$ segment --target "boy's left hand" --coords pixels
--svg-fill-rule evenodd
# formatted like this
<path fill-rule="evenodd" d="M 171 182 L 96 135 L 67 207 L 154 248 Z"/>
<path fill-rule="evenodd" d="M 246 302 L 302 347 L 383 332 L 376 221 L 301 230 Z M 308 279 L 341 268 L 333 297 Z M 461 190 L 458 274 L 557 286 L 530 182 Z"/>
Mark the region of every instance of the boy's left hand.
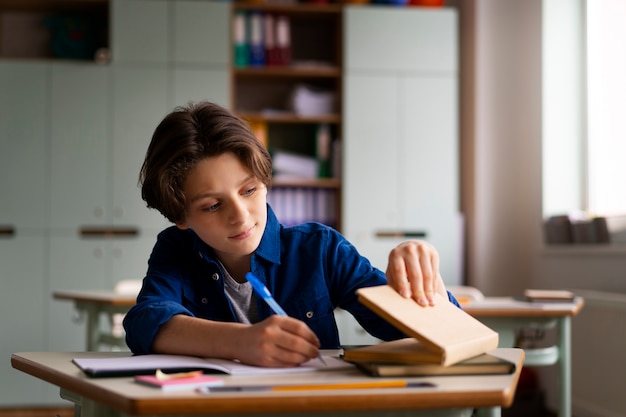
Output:
<path fill-rule="evenodd" d="M 390 252 L 386 274 L 389 285 L 406 298 L 412 298 L 421 305 L 434 305 L 434 294 L 437 292 L 447 297 L 445 286 L 439 272 L 439 256 L 435 248 L 427 242 L 418 240 L 402 242 Z"/>

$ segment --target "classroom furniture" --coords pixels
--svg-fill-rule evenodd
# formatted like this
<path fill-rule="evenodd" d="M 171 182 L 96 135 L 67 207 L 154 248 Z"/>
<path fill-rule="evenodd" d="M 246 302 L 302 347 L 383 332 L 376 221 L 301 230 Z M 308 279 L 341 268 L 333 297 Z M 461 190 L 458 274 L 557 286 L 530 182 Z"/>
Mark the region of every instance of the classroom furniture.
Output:
<path fill-rule="evenodd" d="M 170 224 L 155 210 L 146 209 L 137 186 L 138 173 L 154 128 L 168 111 L 186 102 L 207 99 L 266 122 L 269 137 L 302 137 L 301 132 L 320 123 L 330 125 L 342 161 L 346 154 L 344 146 L 350 140 L 352 152 L 358 159 L 366 149 L 385 150 L 392 131 L 362 142 L 354 135 L 344 136 L 344 111 L 364 103 L 345 99 L 343 90 L 347 77 L 344 64 L 358 39 L 344 37 L 346 10 L 360 8 L 386 16 L 379 5 L 303 4 L 252 5 L 235 2 L 180 0 L 83 0 L 67 1 L 31 0 L 27 6 L 15 1 L 0 1 L 2 47 L 0 58 L 0 192 L 4 196 L 0 211 L 0 275 L 4 276 L 0 302 L 14 313 L 0 318 L 0 330 L 12 337 L 0 346 L 0 356 L 19 350 L 83 350 L 85 323 L 73 320 L 74 306 L 48 297 L 52 291 L 73 288 L 100 290 L 112 288 L 120 277 L 142 277 L 157 233 Z M 330 68 L 234 68 L 231 64 L 232 11 L 256 7 L 293 16 L 293 60 L 331 60 Z M 45 14 L 84 15 L 101 19 L 110 60 L 67 59 L 51 56 L 45 39 L 51 33 L 42 20 Z M 458 52 L 438 46 L 456 38 L 455 9 L 402 8 L 417 23 L 405 26 L 408 41 L 432 44 L 431 55 L 420 57 L 420 61 L 456 56 Z M 339 99 L 334 114 L 313 117 L 260 111 L 262 107 L 275 103 L 287 85 L 306 81 L 333 90 Z M 50 404 L 54 397 L 28 379 L 12 381 L 8 362 L 0 363 L 0 405 Z M 338 212 L 343 211 L 346 188 L 338 177 L 307 182 L 281 182 L 281 190 L 300 187 L 334 192 Z M 345 165 L 353 179 L 377 170 L 378 166 L 398 168 L 395 163 L 373 160 L 373 164 Z M 432 96 L 447 102 L 437 114 L 454 117 L 456 104 L 448 109 L 452 83 L 444 94 L 424 92 L 419 97 Z M 337 221 L 363 215 L 361 201 Z M 412 152 L 414 148 L 441 143 L 436 134 L 430 143 L 418 142 L 398 154 Z M 436 155 L 445 174 L 457 169 L 441 159 L 442 144 Z M 419 110 L 410 114 L 422 126 L 432 119 L 422 118 Z M 392 238 L 382 238 L 385 254 L 395 243 Z M 458 122 L 446 119 L 441 126 L 451 130 Z M 376 54 L 363 55 L 372 61 L 381 61 Z M 425 15 L 425 26 L 414 16 Z M 250 102 L 270 98 L 272 103 Z M 29 332 L 13 331 L 27 326 Z M 446 28 L 436 28 L 444 20 Z M 24 300 L 43 300 L 36 304 Z"/>
<path fill-rule="evenodd" d="M 85 349 L 88 351 L 97 351 L 102 344 L 127 348 L 122 335 L 114 335 L 111 331 L 113 327 L 102 327 L 100 320 L 104 315 L 110 323 L 113 322 L 114 315 L 121 314 L 125 314 L 136 302 L 137 293 L 129 293 L 117 292 L 113 290 L 106 291 L 88 290 L 68 290 L 53 292 L 53 299 L 58 300 L 72 301 L 73 306 L 80 315 L 84 317 L 86 324 L 86 332 Z"/>
<path fill-rule="evenodd" d="M 514 346 L 518 342 L 514 334 L 521 329 L 545 329 L 557 326 L 558 332 L 558 339 L 556 345 L 545 348 L 533 348 L 525 349 L 526 354 L 525 365 L 530 366 L 543 366 L 557 364 L 559 368 L 560 387 L 559 392 L 559 417 L 571 417 L 572 413 L 571 360 L 571 319 L 578 314 L 584 305 L 583 297 L 578 297 L 572 302 L 554 302 L 542 303 L 525 301 L 511 297 L 486 297 L 481 300 L 471 300 L 462 306 L 464 310 L 498 332 L 500 336 L 500 347 Z"/>
<path fill-rule="evenodd" d="M 447 285 L 459 284 L 462 277 L 462 217 L 458 209 L 460 204 L 458 114 L 459 101 L 458 32 L 458 15 L 454 8 L 437 9 L 351 6 L 344 9 L 344 49 L 345 53 L 343 95 L 344 153 L 342 231 L 376 267 L 385 270 L 390 248 L 407 239 L 424 239 L 434 244 L 443 260 L 439 268 Z"/>
<path fill-rule="evenodd" d="M 516 370 L 513 374 L 501 375 L 454 376 L 419 378 L 406 378 L 411 381 L 427 381 L 433 383 L 435 387 L 415 388 L 337 389 L 288 392 L 252 392 L 199 394 L 193 391 L 166 392 L 134 383 L 131 377 L 107 378 L 89 378 L 70 361 L 76 357 L 110 357 L 130 354 L 119 352 L 36 352 L 16 353 L 11 356 L 11 364 L 15 369 L 60 387 L 61 396 L 75 404 L 76 417 L 116 416 L 127 415 L 140 416 L 181 415 L 297 415 L 305 412 L 307 416 L 348 416 L 356 414 L 366 416 L 441 416 L 470 416 L 473 408 L 480 408 L 482 414 L 495 417 L 500 415 L 500 407 L 508 407 L 512 403 L 524 356 L 523 349 L 496 349 L 492 353 L 516 364 Z M 226 385 L 255 385 L 306 384 L 372 381 L 372 377 L 367 376 L 355 368 L 350 370 L 247 376 L 243 377 L 223 376 Z"/>

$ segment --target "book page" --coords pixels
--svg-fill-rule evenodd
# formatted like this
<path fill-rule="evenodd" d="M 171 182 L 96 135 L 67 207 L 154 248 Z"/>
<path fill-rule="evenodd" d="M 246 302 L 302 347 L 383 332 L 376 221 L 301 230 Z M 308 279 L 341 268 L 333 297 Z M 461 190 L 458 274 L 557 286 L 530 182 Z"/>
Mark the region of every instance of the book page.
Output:
<path fill-rule="evenodd" d="M 252 375 L 309 372 L 350 368 L 354 366 L 334 356 L 324 356 L 325 364 L 316 358 L 296 367 L 278 368 L 262 367 L 243 364 L 239 362 L 222 359 L 202 358 L 190 356 L 158 354 L 149 354 L 124 357 L 109 358 L 105 357 L 87 358 L 74 358 L 73 363 L 90 376 L 128 376 L 153 373 L 158 369 L 172 371 L 203 370 L 235 375 Z"/>

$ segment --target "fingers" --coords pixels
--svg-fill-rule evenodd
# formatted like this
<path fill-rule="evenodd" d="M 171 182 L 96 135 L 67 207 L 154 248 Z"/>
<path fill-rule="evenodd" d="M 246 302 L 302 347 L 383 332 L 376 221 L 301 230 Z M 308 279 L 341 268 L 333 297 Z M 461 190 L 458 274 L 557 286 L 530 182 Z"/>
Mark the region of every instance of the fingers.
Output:
<path fill-rule="evenodd" d="M 387 271 L 387 276 L 389 284 L 404 297 L 411 297 L 421 305 L 434 305 L 435 301 L 434 295 L 439 289 L 439 256 L 435 249 L 428 243 L 421 241 L 409 241 L 399 245 L 391 251 Z"/>
<path fill-rule="evenodd" d="M 255 333 L 254 338 L 256 342 L 254 363 L 261 366 L 282 367 L 296 366 L 318 356 L 320 343 L 316 335 L 302 322 L 296 319 L 288 317 L 274 315 L 261 322 L 251 326 Z"/>

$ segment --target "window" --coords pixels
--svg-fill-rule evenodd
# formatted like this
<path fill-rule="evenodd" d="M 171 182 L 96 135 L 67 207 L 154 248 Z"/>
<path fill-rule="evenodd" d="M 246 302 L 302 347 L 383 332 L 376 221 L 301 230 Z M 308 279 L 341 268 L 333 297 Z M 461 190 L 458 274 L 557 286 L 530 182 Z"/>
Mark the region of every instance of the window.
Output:
<path fill-rule="evenodd" d="M 587 207 L 591 212 L 605 215 L 626 214 L 626 188 L 623 184 L 626 174 L 626 53 L 625 44 L 626 38 L 626 2 L 622 0 L 588 0 L 586 5 L 587 77 L 587 182 L 588 198 Z"/>
<path fill-rule="evenodd" d="M 626 176 L 626 50 L 626 1 L 620 0 L 544 0 L 543 101 L 543 216 L 570 213 L 577 210 L 593 215 L 626 215 L 626 188 L 621 184 Z"/>

